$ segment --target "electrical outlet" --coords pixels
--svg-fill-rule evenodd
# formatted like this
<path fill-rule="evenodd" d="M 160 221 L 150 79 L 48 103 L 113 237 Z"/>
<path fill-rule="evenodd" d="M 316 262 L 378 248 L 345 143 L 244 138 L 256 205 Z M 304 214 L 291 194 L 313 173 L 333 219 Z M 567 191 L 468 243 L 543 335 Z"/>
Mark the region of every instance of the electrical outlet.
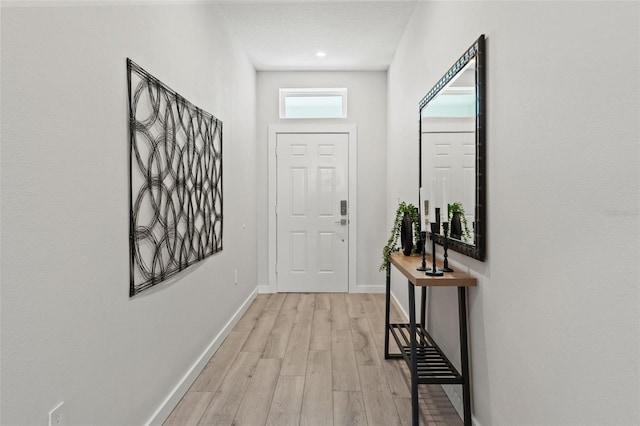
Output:
<path fill-rule="evenodd" d="M 234 285 L 237 285 L 238 283 L 238 271 L 236 268 L 234 271 Z"/>
<path fill-rule="evenodd" d="M 49 426 L 66 426 L 66 410 L 64 406 L 64 402 L 60 402 L 58 405 L 49 412 Z"/>

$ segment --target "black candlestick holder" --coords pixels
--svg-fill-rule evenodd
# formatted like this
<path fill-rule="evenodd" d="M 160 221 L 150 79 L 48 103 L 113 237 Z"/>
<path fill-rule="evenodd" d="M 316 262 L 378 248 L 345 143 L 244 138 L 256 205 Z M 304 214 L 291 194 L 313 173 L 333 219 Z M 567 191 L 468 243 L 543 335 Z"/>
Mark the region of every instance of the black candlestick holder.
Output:
<path fill-rule="evenodd" d="M 448 264 L 448 233 L 449 223 L 447 222 L 443 222 L 442 225 L 444 233 L 444 240 L 443 244 L 444 254 L 444 259 L 442 271 L 447 272 L 453 272 L 454 270 L 449 267 Z"/>
<path fill-rule="evenodd" d="M 426 231 L 422 231 L 420 232 L 420 236 L 422 243 L 422 263 L 420 267 L 416 268 L 417 271 L 425 271 L 427 270 L 426 265 Z"/>
<path fill-rule="evenodd" d="M 438 233 L 440 224 L 438 223 L 431 223 L 431 227 L 432 251 L 432 268 L 426 270 L 426 275 L 431 276 L 443 276 L 443 271 L 436 268 L 436 242 L 435 235 Z"/>

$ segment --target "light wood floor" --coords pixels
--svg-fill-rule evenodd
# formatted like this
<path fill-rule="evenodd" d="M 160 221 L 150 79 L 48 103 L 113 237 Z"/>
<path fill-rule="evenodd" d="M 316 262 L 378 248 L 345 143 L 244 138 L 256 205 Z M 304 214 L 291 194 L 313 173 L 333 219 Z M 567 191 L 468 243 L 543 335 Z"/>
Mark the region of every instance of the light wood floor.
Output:
<path fill-rule="evenodd" d="M 390 426 L 411 424 L 411 402 L 407 368 L 404 360 L 384 360 L 384 294 L 288 294 L 259 294 L 167 420 L 164 425 L 221 425 L 276 426 L 299 425 L 317 426 L 326 425 Z M 439 385 L 426 386 L 420 385 L 421 424 L 440 425 L 462 425 L 461 420 Z M 394 306 L 391 313 L 392 322 L 406 321 Z"/>

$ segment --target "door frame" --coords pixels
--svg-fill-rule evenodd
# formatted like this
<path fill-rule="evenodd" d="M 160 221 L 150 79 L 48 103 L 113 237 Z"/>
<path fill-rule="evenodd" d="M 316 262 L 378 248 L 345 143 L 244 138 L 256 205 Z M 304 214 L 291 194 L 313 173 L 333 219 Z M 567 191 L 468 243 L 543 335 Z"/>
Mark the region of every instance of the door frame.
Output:
<path fill-rule="evenodd" d="M 268 132 L 268 242 L 269 252 L 268 257 L 269 269 L 268 284 L 267 288 L 263 288 L 264 293 L 277 293 L 277 221 L 276 212 L 277 190 L 277 180 L 276 169 L 277 165 L 276 146 L 278 134 L 304 133 L 311 134 L 348 134 L 348 161 L 349 171 L 348 176 L 349 180 L 348 191 L 349 196 L 348 259 L 348 293 L 355 292 L 357 284 L 357 254 L 356 250 L 357 244 L 356 236 L 357 232 L 357 125 L 345 125 L 294 124 L 292 125 L 268 125 Z"/>

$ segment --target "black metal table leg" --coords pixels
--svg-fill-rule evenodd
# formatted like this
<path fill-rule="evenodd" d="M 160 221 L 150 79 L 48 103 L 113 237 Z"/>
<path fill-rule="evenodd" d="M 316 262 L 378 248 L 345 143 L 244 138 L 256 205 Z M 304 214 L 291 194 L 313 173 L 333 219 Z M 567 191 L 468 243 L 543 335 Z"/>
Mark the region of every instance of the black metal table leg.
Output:
<path fill-rule="evenodd" d="M 421 313 L 420 324 L 421 324 L 424 329 L 426 325 L 426 287 L 421 287 Z"/>
<path fill-rule="evenodd" d="M 411 281 L 408 281 L 409 303 L 410 339 L 411 365 L 411 384 L 412 406 L 412 426 L 419 426 L 419 411 L 418 388 L 417 348 L 416 347 L 417 343 L 416 334 L 416 324 L 415 301 L 415 290 Z"/>
<path fill-rule="evenodd" d="M 390 262 L 387 262 L 386 275 L 386 283 L 385 314 L 385 332 L 384 353 L 385 359 L 389 359 L 389 347 L 390 309 Z"/>
<path fill-rule="evenodd" d="M 472 426 L 471 413 L 470 386 L 469 371 L 468 343 L 467 320 L 466 293 L 466 287 L 458 287 L 459 322 L 460 334 L 461 367 L 462 371 L 463 386 L 464 426 Z"/>
<path fill-rule="evenodd" d="M 421 303 L 420 324 L 424 330 L 425 328 L 426 330 L 426 294 L 427 288 L 425 287 L 421 287 Z M 421 345 L 425 345 L 426 343 L 424 336 L 421 333 L 420 342 Z"/>

